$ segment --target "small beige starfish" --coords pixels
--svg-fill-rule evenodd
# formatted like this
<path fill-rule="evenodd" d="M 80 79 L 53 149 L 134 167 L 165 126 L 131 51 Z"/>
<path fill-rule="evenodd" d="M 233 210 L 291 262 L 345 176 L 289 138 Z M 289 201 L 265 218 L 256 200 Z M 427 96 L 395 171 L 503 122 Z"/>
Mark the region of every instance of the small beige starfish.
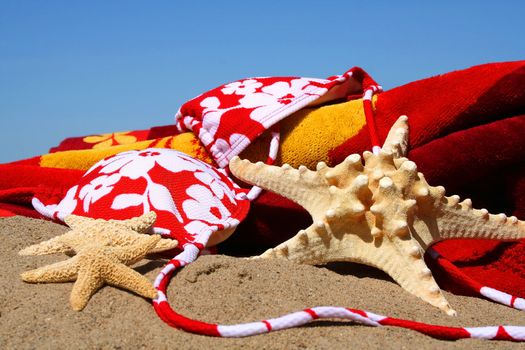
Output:
<path fill-rule="evenodd" d="M 234 175 L 243 181 L 283 195 L 304 207 L 313 218 L 313 224 L 287 241 L 262 254 L 260 258 L 283 258 L 300 263 L 321 264 L 336 261 L 351 261 L 376 267 L 386 272 L 404 289 L 451 315 L 456 314 L 442 294 L 423 258 L 426 248 L 440 240 L 454 238 L 487 238 L 505 240 L 525 238 L 525 223 L 514 217 L 507 218 L 504 214 L 492 215 L 485 209 L 473 209 L 471 200 L 467 199 L 460 203 L 458 196 L 445 197 L 445 188 L 429 186 L 422 173 L 418 172 L 415 163 L 403 157 L 407 154 L 408 132 L 407 116 L 401 116 L 393 126 L 381 150 L 376 154 L 364 152 L 364 165 L 359 154 L 351 154 L 340 164 L 332 168 L 321 162 L 317 165 L 317 171 L 312 171 L 303 166 L 295 169 L 286 164 L 281 167 L 269 166 L 259 162 L 255 164 L 237 157 L 231 160 L 230 169 Z"/>
<path fill-rule="evenodd" d="M 156 213 L 152 211 L 141 216 L 126 220 L 110 220 L 96 219 L 74 215 L 67 216 L 64 221 L 72 230 L 64 234 L 51 239 L 25 248 L 18 253 L 21 255 L 43 255 L 57 253 L 63 253 L 70 255 L 75 254 L 75 248 L 87 243 L 97 242 L 104 245 L 111 246 L 124 246 L 131 245 L 140 241 L 151 228 L 156 220 Z M 171 239 L 160 239 L 157 244 L 149 253 L 155 253 L 176 248 L 178 241 Z"/>
<path fill-rule="evenodd" d="M 140 217 L 128 220 L 109 220 L 93 219 L 70 215 L 64 220 L 74 229 L 65 234 L 39 244 L 25 248 L 18 254 L 25 255 L 34 255 L 49 254 L 59 252 L 76 255 L 67 260 L 22 273 L 21 278 L 27 282 L 67 282 L 76 281 L 71 292 L 70 301 L 72 308 L 79 311 L 85 307 L 93 294 L 105 284 L 127 289 L 147 298 L 155 298 L 157 293 L 150 282 L 143 276 L 134 270 L 128 267 L 144 258 L 146 254 L 175 248 L 178 242 L 167 239 L 163 239 L 158 235 L 147 235 L 134 232 L 146 232 L 155 221 L 156 217 L 155 213 L 149 213 Z"/>

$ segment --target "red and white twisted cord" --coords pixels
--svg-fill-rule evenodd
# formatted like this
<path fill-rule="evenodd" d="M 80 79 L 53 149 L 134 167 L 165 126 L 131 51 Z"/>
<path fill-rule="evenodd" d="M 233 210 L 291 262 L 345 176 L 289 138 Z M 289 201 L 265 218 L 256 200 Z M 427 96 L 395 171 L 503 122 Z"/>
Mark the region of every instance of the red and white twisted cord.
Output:
<path fill-rule="evenodd" d="M 492 340 L 507 340 L 519 342 L 525 341 L 525 326 L 517 326 L 505 325 L 482 327 L 453 327 L 434 325 L 380 315 L 366 311 L 341 307 L 321 306 L 306 309 L 279 317 L 260 321 L 233 325 L 222 325 L 203 322 L 185 317 L 172 309 L 167 298 L 167 290 L 171 276 L 177 269 L 194 261 L 198 256 L 200 251 L 205 245 L 212 232 L 208 232 L 201 236 L 198 243 L 192 244 L 187 244 L 182 252 L 170 261 L 157 277 L 154 285 L 158 292 L 158 297 L 153 302 L 154 309 L 162 320 L 172 327 L 197 334 L 220 337 L 246 337 L 304 325 L 318 319 L 326 318 L 347 320 L 364 325 L 376 327 L 383 326 L 390 326 L 410 329 L 438 339 L 454 340 L 466 338 L 472 338 Z M 507 297 L 503 298 L 497 297 L 498 293 L 505 293 L 492 289 L 497 292 L 492 300 L 522 309 L 524 300 L 520 298 L 514 299 L 514 303 L 507 302 Z"/>
<path fill-rule="evenodd" d="M 378 134 L 377 127 L 375 120 L 375 116 L 373 108 L 372 99 L 375 94 L 382 92 L 382 87 L 379 85 L 371 85 L 364 90 L 363 97 L 363 105 L 366 122 L 369 132 L 371 140 L 372 148 L 373 153 L 378 154 L 381 149 L 380 139 Z"/>

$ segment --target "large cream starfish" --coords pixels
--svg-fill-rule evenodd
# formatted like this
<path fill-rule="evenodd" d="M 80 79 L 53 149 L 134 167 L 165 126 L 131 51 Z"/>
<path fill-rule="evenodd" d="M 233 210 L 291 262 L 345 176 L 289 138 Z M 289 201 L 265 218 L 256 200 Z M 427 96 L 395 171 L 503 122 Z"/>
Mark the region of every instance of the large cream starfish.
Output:
<path fill-rule="evenodd" d="M 71 292 L 70 301 L 72 308 L 76 310 L 82 310 L 87 304 L 92 295 L 105 284 L 111 285 L 132 291 L 146 298 L 155 298 L 157 294 L 151 283 L 143 276 L 127 266 L 137 262 L 144 258 L 146 254 L 175 248 L 178 242 L 164 239 L 157 235 L 147 235 L 135 232 L 146 232 L 155 221 L 156 217 L 155 213 L 149 213 L 137 218 L 122 221 L 93 219 L 70 215 L 64 220 L 74 229 L 65 234 L 44 242 L 23 249 L 19 254 L 24 255 L 37 255 L 63 252 L 74 256 L 67 260 L 22 273 L 21 278 L 27 282 L 65 282 L 76 281 Z"/>
<path fill-rule="evenodd" d="M 312 171 L 303 166 L 295 169 L 286 164 L 281 167 L 269 166 L 259 162 L 255 164 L 235 157 L 230 163 L 231 172 L 241 180 L 280 194 L 303 206 L 313 218 L 313 224 L 287 241 L 262 254 L 260 258 L 283 258 L 300 263 L 321 264 L 336 261 L 351 261 L 376 267 L 386 272 L 404 289 L 451 315 L 456 314 L 444 297 L 423 259 L 423 254 L 428 247 L 439 240 L 454 238 L 486 238 L 506 240 L 525 238 L 525 223 L 514 217 L 507 218 L 504 214 L 492 215 L 485 209 L 473 209 L 470 198 L 460 202 L 459 196 L 445 197 L 445 188 L 429 186 L 422 173 L 418 172 L 415 163 L 404 157 L 407 151 L 408 135 L 407 117 L 402 115 L 393 126 L 381 150 L 376 154 L 368 152 L 363 153 L 364 165 L 359 154 L 351 154 L 340 164 L 332 168 L 321 162 L 317 165 L 317 171 Z"/>

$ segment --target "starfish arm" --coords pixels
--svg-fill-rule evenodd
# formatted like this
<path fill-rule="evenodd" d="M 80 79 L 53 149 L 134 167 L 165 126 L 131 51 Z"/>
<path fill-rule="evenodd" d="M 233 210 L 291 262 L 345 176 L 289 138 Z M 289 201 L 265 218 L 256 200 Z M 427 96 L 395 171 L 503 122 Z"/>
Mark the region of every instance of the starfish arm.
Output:
<path fill-rule="evenodd" d="M 127 227 L 121 225 L 115 222 L 110 222 L 113 220 L 109 220 L 105 225 L 105 229 L 102 231 L 93 233 L 89 241 L 96 241 L 103 245 L 114 247 L 126 247 L 131 246 L 143 241 L 145 238 L 152 237 L 159 237 L 156 245 L 152 248 L 150 252 L 154 253 L 176 248 L 178 245 L 178 241 L 171 239 L 162 239 L 160 235 L 154 234 L 153 235 L 142 233 L 138 233 Z M 80 243 L 84 245 L 84 242 Z"/>
<path fill-rule="evenodd" d="M 347 261 L 359 263 L 375 267 L 385 272 L 407 291 L 429 303 L 441 309 L 451 316 L 456 314 L 444 297 L 423 259 L 423 250 L 416 240 L 384 237 L 379 241 L 373 240 L 365 225 L 354 225 L 352 233 L 347 232 L 340 236 L 323 233 L 323 228 L 314 224 L 306 230 L 302 230 L 295 236 L 272 249 L 268 250 L 257 258 L 277 258 L 286 259 L 298 263 L 303 263 L 315 265 L 338 261 Z"/>
<path fill-rule="evenodd" d="M 178 241 L 174 239 L 166 238 L 161 238 L 158 242 L 148 253 L 157 253 L 169 250 L 174 249 L 178 246 Z"/>
<path fill-rule="evenodd" d="M 402 240 L 396 238 L 391 241 L 387 239 L 383 239 L 384 249 L 378 249 L 372 250 L 368 247 L 362 250 L 356 249 L 356 260 L 368 265 L 373 266 L 385 272 L 397 282 L 402 288 L 426 302 L 442 310 L 450 316 L 455 316 L 456 312 L 452 308 L 442 293 L 440 288 L 432 275 L 431 271 L 427 266 L 423 258 L 423 250 L 415 239 Z"/>
<path fill-rule="evenodd" d="M 94 224 L 97 219 L 75 215 L 72 214 L 65 217 L 64 221 L 70 228 L 75 229 L 79 228 L 80 229 L 87 226 L 88 225 L 90 226 Z"/>
<path fill-rule="evenodd" d="M 129 267 L 119 263 L 113 264 L 107 269 L 102 272 L 104 280 L 107 284 L 131 291 L 146 298 L 152 299 L 156 297 L 157 293 L 151 282 L 144 276 Z"/>
<path fill-rule="evenodd" d="M 160 237 L 162 236 L 156 234 L 152 235 L 141 233 L 137 233 L 127 228 L 119 227 L 115 227 L 113 231 L 113 235 L 110 237 L 111 241 L 110 246 L 119 247 L 125 247 L 135 245 L 144 240 L 145 238 L 153 236 L 154 237 L 158 237 L 158 240 L 156 244 L 148 253 L 155 253 L 164 251 L 176 248 L 178 245 L 178 241 L 173 239 L 164 239 Z"/>
<path fill-rule="evenodd" d="M 63 282 L 70 282 L 75 280 L 77 276 L 78 268 L 78 260 L 76 256 L 75 257 L 36 269 L 25 272 L 21 274 L 22 281 L 35 283 L 40 282 L 44 283 Z"/>
<path fill-rule="evenodd" d="M 267 165 L 261 162 L 253 163 L 247 160 L 242 160 L 238 157 L 234 157 L 230 162 L 230 169 L 235 176 L 242 181 L 258 186 L 264 189 L 281 195 L 295 202 L 303 207 L 311 213 L 316 211 L 316 208 L 325 206 L 329 203 L 331 198 L 328 192 L 329 184 L 321 177 L 317 176 L 317 173 L 309 170 L 302 166 L 297 170 L 286 164 L 280 167 Z"/>
<path fill-rule="evenodd" d="M 457 238 L 489 239 L 506 240 L 515 240 L 525 238 L 525 222 L 518 220 L 515 216 L 508 217 L 504 214 L 493 215 L 488 213 L 487 209 L 473 209 L 469 199 L 459 203 L 459 196 L 452 196 L 450 197 L 445 197 L 445 203 L 440 210 L 441 214 L 436 216 L 434 220 L 425 219 L 425 226 L 422 230 L 428 230 L 431 237 L 430 244 L 444 239 Z"/>
<path fill-rule="evenodd" d="M 326 246 L 325 241 L 333 239 L 328 235 L 324 234 L 325 226 L 314 224 L 304 230 L 299 231 L 295 236 L 273 248 L 269 249 L 259 256 L 254 258 L 283 258 L 297 263 L 316 264 L 321 260 L 326 260 Z"/>
<path fill-rule="evenodd" d="M 118 260 L 126 265 L 130 265 L 139 261 L 156 246 L 161 238 L 157 235 L 150 236 L 146 235 L 141 240 L 136 243 L 132 245 L 121 247 L 112 247 L 108 248 L 111 252 Z"/>
<path fill-rule="evenodd" d="M 81 267 L 79 270 L 77 280 L 73 288 L 70 299 L 72 308 L 76 310 L 82 310 L 87 304 L 91 297 L 105 282 L 125 288 L 135 288 L 137 293 L 143 295 L 151 295 L 151 289 L 149 294 L 144 287 L 144 280 L 141 282 L 136 282 L 139 274 L 126 266 L 136 262 L 143 258 L 149 250 L 153 248 L 161 238 L 158 235 L 152 236 L 145 235 L 139 242 L 129 246 L 119 247 L 104 246 L 100 247 L 94 246 L 86 248 L 79 256 L 79 263 Z"/>
<path fill-rule="evenodd" d="M 77 311 L 83 310 L 95 292 L 102 287 L 104 282 L 101 276 L 102 269 L 107 268 L 107 260 L 94 257 L 90 257 L 85 260 L 86 264 L 80 269 L 76 281 L 73 286 L 70 296 L 70 303 L 72 308 Z"/>
<path fill-rule="evenodd" d="M 157 218 L 157 214 L 153 210 L 138 217 L 137 217 L 126 220 L 110 220 L 107 222 L 112 222 L 125 227 L 131 230 L 135 231 L 139 233 L 147 233 L 154 224 Z"/>
<path fill-rule="evenodd" d="M 381 149 L 389 153 L 394 153 L 395 158 L 399 158 L 407 156 L 408 142 L 408 117 L 403 115 L 399 117 L 390 130 L 384 143 Z"/>
<path fill-rule="evenodd" d="M 69 236 L 60 239 L 61 241 L 77 250 L 81 249 L 88 243 L 96 242 L 102 245 L 109 246 L 128 246 L 133 245 L 150 235 L 145 234 L 154 223 L 156 219 L 156 212 L 150 212 L 139 217 L 126 220 L 109 220 L 93 219 L 74 215 L 70 215 L 65 219 L 68 224 L 77 228 L 65 234 Z M 150 251 L 154 253 L 177 248 L 178 242 L 172 239 L 160 239 L 155 247 Z M 102 229 L 96 230 L 97 223 Z"/>
<path fill-rule="evenodd" d="M 19 255 L 27 256 L 30 255 L 45 255 L 57 253 L 73 254 L 76 251 L 72 248 L 69 243 L 70 239 L 75 235 L 74 231 L 70 231 L 62 235 L 54 237 L 46 241 L 41 242 L 27 247 L 19 251 Z"/>

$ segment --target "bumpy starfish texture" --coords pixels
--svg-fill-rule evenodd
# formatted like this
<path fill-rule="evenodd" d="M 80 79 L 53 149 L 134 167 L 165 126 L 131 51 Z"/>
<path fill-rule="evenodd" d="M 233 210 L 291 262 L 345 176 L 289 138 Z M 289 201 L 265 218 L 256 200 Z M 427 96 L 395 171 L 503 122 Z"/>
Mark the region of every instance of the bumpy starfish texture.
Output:
<path fill-rule="evenodd" d="M 525 223 L 514 217 L 508 217 L 504 214 L 492 215 L 485 209 L 473 209 L 471 199 L 460 202 L 459 196 L 445 197 L 445 188 L 430 186 L 417 168 L 415 163 L 405 158 L 408 141 L 408 118 L 402 115 L 393 126 L 381 150 L 376 154 L 368 152 L 363 153 L 364 163 L 358 154 L 352 154 L 336 167 L 329 167 L 323 162 L 318 163 L 315 172 L 302 166 L 297 169 L 285 164 L 280 167 L 264 165 L 261 161 L 255 164 L 237 157 L 231 160 L 230 169 L 235 176 L 243 181 L 282 195 L 303 206 L 312 216 L 313 224 L 287 241 L 263 253 L 259 258 L 283 258 L 300 263 L 321 264 L 337 261 L 351 261 L 376 267 L 387 273 L 404 289 L 450 315 L 456 314 L 445 298 L 423 259 L 424 252 L 432 244 L 443 239 L 458 238 L 481 238 L 507 240 L 525 238 Z"/>
<path fill-rule="evenodd" d="M 155 298 L 157 294 L 151 283 L 143 276 L 134 270 L 128 267 L 144 258 L 146 254 L 176 247 L 176 242 L 162 239 L 157 235 L 148 235 L 135 232 L 146 232 L 156 219 L 155 213 L 128 220 L 95 220 L 71 215 L 64 220 L 74 229 L 67 233 L 40 244 L 29 247 L 21 251 L 21 255 L 36 255 L 60 252 L 76 255 L 67 260 L 25 272 L 21 276 L 25 282 L 65 282 L 76 281 L 71 292 L 70 301 L 72 308 L 79 311 L 85 307 L 93 294 L 105 284 L 114 286 L 132 291 L 146 298 Z"/>
<path fill-rule="evenodd" d="M 86 243 L 98 243 L 109 246 L 125 246 L 132 245 L 140 241 L 153 225 L 156 220 L 156 212 L 150 212 L 141 216 L 126 220 L 110 220 L 96 219 L 73 215 L 67 216 L 64 221 L 72 230 L 64 234 L 51 239 L 25 248 L 18 253 L 21 255 L 43 255 L 57 253 L 64 253 L 70 255 L 75 254 L 75 247 L 79 247 Z M 178 244 L 176 240 L 170 239 L 160 239 L 157 244 L 149 253 L 155 253 L 176 248 Z"/>

